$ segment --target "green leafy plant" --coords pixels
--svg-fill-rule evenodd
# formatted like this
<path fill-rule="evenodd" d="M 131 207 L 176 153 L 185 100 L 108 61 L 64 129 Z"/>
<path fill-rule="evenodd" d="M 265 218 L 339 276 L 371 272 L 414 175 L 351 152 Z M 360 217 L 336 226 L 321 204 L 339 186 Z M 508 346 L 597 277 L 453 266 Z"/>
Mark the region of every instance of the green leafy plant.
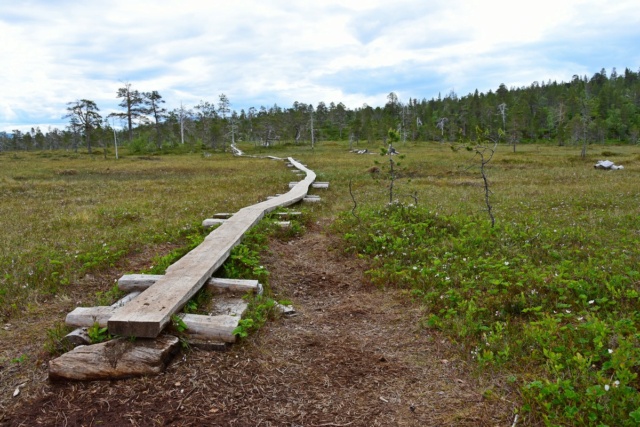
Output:
<path fill-rule="evenodd" d="M 100 343 L 108 340 L 113 337 L 108 333 L 108 327 L 101 327 L 96 321 L 92 326 L 88 328 L 87 333 L 89 337 L 92 344 Z"/>
<path fill-rule="evenodd" d="M 188 328 L 181 316 L 175 314 L 171 316 L 172 324 L 175 329 L 179 334 L 182 333 L 188 329 Z"/>
<path fill-rule="evenodd" d="M 635 343 L 640 335 L 640 318 L 637 314 L 638 292 L 634 284 L 640 283 L 640 271 L 628 258 L 612 259 L 604 249 L 605 241 L 573 227 L 549 229 L 537 225 L 534 239 L 527 224 L 491 226 L 462 215 L 440 215 L 427 209 L 394 204 L 381 209 L 362 210 L 359 222 L 346 212 L 334 226 L 344 235 L 344 250 L 370 260 L 370 267 L 366 273 L 371 283 L 381 287 L 394 286 L 408 289 L 410 297 L 424 306 L 426 315 L 421 324 L 442 330 L 463 347 L 481 369 L 499 368 L 510 376 L 523 378 L 519 383 L 525 404 L 521 413 L 533 419 L 543 419 L 550 425 L 578 424 L 634 425 L 633 417 L 640 405 L 639 387 L 640 351 Z M 631 253 L 636 240 L 630 238 L 621 254 Z"/>
<path fill-rule="evenodd" d="M 243 338 L 247 337 L 250 333 L 259 329 L 265 324 L 267 320 L 275 318 L 279 314 L 275 308 L 275 301 L 271 298 L 259 295 L 255 296 L 249 297 L 249 305 L 247 310 L 240 321 L 238 326 L 234 329 L 233 334 Z"/>

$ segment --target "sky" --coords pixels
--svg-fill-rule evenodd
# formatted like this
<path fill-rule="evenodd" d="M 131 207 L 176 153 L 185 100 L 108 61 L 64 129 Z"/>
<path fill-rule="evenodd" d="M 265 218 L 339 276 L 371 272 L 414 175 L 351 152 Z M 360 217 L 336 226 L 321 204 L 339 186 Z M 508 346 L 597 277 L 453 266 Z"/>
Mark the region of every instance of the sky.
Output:
<path fill-rule="evenodd" d="M 233 110 L 274 106 L 289 107 L 296 101 L 308 104 L 341 102 L 349 108 L 384 105 L 391 91 L 404 103 L 410 98 L 429 99 L 454 92 L 460 96 L 497 89 L 501 83 L 509 87 L 527 86 L 536 81 L 570 81 L 573 75 L 590 76 L 602 69 L 640 71 L 640 0 L 394 0 L 339 1 L 275 0 L 108 0 L 84 2 L 61 0 L 0 0 L 0 131 L 27 130 L 38 125 L 45 133 L 49 127 L 63 128 L 69 123 L 65 116 L 68 103 L 85 98 L 96 102 L 102 115 L 122 111 L 115 93 L 127 83 L 140 92 L 158 91 L 166 102 L 166 109 L 191 108 L 203 101 L 217 104 L 221 93 L 229 98 Z"/>

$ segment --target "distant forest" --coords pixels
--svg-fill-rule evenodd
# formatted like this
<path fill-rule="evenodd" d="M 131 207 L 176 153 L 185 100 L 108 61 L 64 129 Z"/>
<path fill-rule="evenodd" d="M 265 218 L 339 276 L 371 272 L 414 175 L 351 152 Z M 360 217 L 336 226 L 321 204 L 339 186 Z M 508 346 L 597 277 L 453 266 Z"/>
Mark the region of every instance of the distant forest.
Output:
<path fill-rule="evenodd" d="M 113 95 L 120 100 L 120 112 L 103 117 L 94 101 L 86 99 L 70 102 L 67 109 L 69 122 L 65 129 L 50 128 L 45 132 L 38 127 L 27 131 L 0 132 L 0 151 L 19 150 L 71 150 L 113 147 L 114 139 L 134 152 L 155 152 L 182 146 L 226 151 L 231 143 L 242 141 L 264 146 L 279 144 L 313 144 L 325 141 L 349 141 L 351 146 L 386 142 L 389 128 L 397 130 L 403 141 L 413 142 L 422 141 L 474 141 L 479 130 L 494 135 L 501 134 L 501 141 L 508 144 L 543 142 L 555 144 L 622 143 L 637 144 L 640 137 L 640 73 L 627 69 L 620 75 L 614 67 L 608 76 L 605 68 L 590 77 L 574 75 L 570 82 L 533 82 L 529 87 L 507 88 L 503 83 L 494 91 L 483 93 L 476 92 L 461 97 L 454 92 L 431 99 L 410 98 L 405 102 L 400 100 L 394 92 L 390 93 L 384 106 L 373 107 L 366 105 L 350 110 L 342 102 L 316 105 L 295 102 L 289 108 L 276 105 L 237 111 L 232 109 L 230 100 L 222 93 L 215 102 L 202 101 L 192 108 L 178 107 L 168 111 L 159 92 L 139 92 L 128 82 Z"/>

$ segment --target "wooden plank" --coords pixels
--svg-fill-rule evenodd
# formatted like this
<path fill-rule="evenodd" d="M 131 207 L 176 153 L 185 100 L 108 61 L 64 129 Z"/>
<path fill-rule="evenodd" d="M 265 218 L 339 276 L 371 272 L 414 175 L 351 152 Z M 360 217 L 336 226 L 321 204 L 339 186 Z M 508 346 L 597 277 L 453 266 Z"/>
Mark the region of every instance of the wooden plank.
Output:
<path fill-rule="evenodd" d="M 109 380 L 126 378 L 138 376 L 159 374 L 163 371 L 179 347 L 179 340 L 176 336 L 164 335 L 154 339 L 141 339 L 133 341 L 123 338 L 116 339 L 103 343 L 78 347 L 49 362 L 49 379 L 54 380 L 76 380 L 80 381 L 95 380 Z"/>
<path fill-rule="evenodd" d="M 236 293 L 243 293 L 254 292 L 260 294 L 262 290 L 262 285 L 256 280 L 218 278 L 217 278 L 211 278 L 207 281 L 206 285 L 211 293 L 218 293 L 222 291 L 228 291 Z M 143 291 L 148 288 L 163 277 L 163 275 L 133 274 L 123 275 L 118 281 L 118 285 L 119 289 L 126 292 Z"/>
<path fill-rule="evenodd" d="M 187 329 L 183 332 L 188 339 L 199 339 L 216 340 L 224 342 L 232 343 L 236 341 L 236 335 L 233 334 L 233 330 L 238 326 L 240 320 L 239 316 L 222 315 L 212 316 L 189 314 L 181 315 L 183 322 L 187 325 Z"/>
<path fill-rule="evenodd" d="M 307 194 L 309 186 L 316 178 L 315 173 L 290 157 L 289 162 L 297 168 L 306 172 L 306 177 L 287 193 L 269 200 L 241 209 L 207 236 L 202 244 L 191 251 L 167 269 L 166 274 L 127 305 L 118 309 L 108 322 L 109 333 L 124 336 L 147 337 L 151 338 L 158 336 L 164 327 L 169 324 L 171 315 L 177 313 L 225 261 L 234 247 L 239 244 L 244 234 L 266 214 L 279 207 L 289 206 L 302 200 Z"/>
<path fill-rule="evenodd" d="M 208 282 L 209 289 L 213 291 L 227 291 L 239 293 L 255 292 L 257 294 L 262 294 L 262 285 L 256 280 L 231 279 L 223 278 L 211 278 Z"/>

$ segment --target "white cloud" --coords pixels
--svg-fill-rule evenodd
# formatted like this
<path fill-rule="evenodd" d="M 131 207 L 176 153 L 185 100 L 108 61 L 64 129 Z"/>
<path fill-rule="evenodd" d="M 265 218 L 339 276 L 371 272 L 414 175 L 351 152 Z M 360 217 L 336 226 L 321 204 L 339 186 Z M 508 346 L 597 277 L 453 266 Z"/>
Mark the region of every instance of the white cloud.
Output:
<path fill-rule="evenodd" d="M 227 93 L 235 109 L 277 104 L 287 107 L 297 100 L 301 102 L 342 102 L 352 108 L 365 104 L 380 105 L 391 90 L 406 97 L 429 98 L 453 89 L 462 96 L 474 90 L 495 90 L 500 83 L 519 86 L 546 79 L 567 80 L 574 74 L 591 74 L 603 67 L 639 68 L 640 56 L 636 47 L 640 37 L 640 6 L 637 1 L 565 0 L 541 0 L 526 3 L 503 0 L 359 1 L 290 2 L 282 0 L 227 2 L 120 0 L 90 3 L 31 1 L 0 3 L 1 59 L 10 66 L 0 67 L 0 131 L 12 126 L 30 127 L 32 123 L 60 123 L 68 101 L 84 98 L 95 100 L 105 113 L 117 108 L 116 90 L 126 81 L 141 91 L 158 90 L 166 99 L 168 108 L 178 107 L 181 101 L 193 105 L 201 100 L 216 102 L 220 93 Z"/>

